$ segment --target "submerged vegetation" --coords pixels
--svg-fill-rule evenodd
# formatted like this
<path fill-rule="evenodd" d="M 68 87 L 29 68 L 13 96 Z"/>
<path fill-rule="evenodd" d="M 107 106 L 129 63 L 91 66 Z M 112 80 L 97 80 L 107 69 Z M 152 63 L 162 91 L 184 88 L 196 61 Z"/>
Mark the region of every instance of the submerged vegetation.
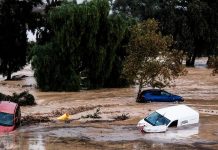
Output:
<path fill-rule="evenodd" d="M 35 99 L 33 95 L 31 93 L 30 95 L 28 91 L 26 91 L 19 93 L 20 94 L 15 93 L 14 92 L 12 96 L 8 95 L 7 95 L 0 93 L 0 100 L 5 101 L 9 101 L 17 103 L 21 106 L 31 105 L 35 105 L 36 103 L 35 104 Z"/>
<path fill-rule="evenodd" d="M 130 117 L 131 116 L 127 113 L 125 114 L 124 114 L 113 117 L 116 121 L 125 120 L 129 119 Z"/>
<path fill-rule="evenodd" d="M 101 115 L 100 108 L 98 108 L 95 110 L 97 111 L 92 114 L 88 114 L 85 116 L 81 116 L 81 118 L 90 118 L 97 119 L 101 118 L 100 113 Z"/>

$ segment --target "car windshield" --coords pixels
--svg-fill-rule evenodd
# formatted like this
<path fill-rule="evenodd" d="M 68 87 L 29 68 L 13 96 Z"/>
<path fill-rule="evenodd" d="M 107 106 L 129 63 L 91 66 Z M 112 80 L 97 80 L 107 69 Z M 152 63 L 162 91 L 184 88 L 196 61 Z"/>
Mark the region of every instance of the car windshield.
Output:
<path fill-rule="evenodd" d="M 170 122 L 171 121 L 167 118 L 156 112 L 151 113 L 148 117 L 147 116 L 144 120 L 154 126 L 164 125 L 168 125 Z"/>
<path fill-rule="evenodd" d="M 0 125 L 5 126 L 13 126 L 13 121 L 14 115 L 13 114 L 3 113 L 5 112 L 0 112 Z"/>

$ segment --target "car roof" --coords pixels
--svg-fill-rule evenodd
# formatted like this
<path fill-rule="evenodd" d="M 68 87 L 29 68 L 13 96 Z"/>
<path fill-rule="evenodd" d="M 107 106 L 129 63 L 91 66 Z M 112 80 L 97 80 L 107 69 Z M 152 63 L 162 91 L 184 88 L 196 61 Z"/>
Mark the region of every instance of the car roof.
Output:
<path fill-rule="evenodd" d="M 0 101 L 0 112 L 11 113 L 9 114 L 14 114 L 15 110 L 18 105 L 19 104 L 13 103 L 15 102 L 4 101 Z"/>
<path fill-rule="evenodd" d="M 178 106 L 173 106 L 160 109 L 159 109 L 155 111 L 162 115 L 171 120 L 171 121 L 176 120 L 183 119 L 191 117 L 199 117 L 199 113 L 193 109 L 185 105 L 176 105 Z"/>
<path fill-rule="evenodd" d="M 143 91 L 143 92 L 150 91 L 148 92 L 153 91 L 163 91 L 165 90 L 157 89 L 148 89 Z"/>

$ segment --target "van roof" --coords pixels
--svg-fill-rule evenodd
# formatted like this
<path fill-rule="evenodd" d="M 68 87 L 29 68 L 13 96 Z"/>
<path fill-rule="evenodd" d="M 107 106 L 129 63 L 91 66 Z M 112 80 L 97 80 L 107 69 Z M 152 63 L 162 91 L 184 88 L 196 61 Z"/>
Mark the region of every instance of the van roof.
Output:
<path fill-rule="evenodd" d="M 13 102 L 5 101 L 0 101 L 0 112 L 11 113 L 9 114 L 14 114 L 15 110 L 17 106 L 17 104 Z"/>
<path fill-rule="evenodd" d="M 199 113 L 191 108 L 185 105 L 176 105 L 178 106 L 173 106 L 160 109 L 159 109 L 155 111 L 162 115 L 171 120 L 171 121 L 175 120 L 184 119 L 190 117 L 199 117 Z"/>

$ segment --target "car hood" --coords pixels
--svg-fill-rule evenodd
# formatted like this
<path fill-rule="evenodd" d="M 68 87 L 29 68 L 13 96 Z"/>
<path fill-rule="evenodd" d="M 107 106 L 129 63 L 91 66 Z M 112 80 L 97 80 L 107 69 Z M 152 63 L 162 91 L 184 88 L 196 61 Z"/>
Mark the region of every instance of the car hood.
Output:
<path fill-rule="evenodd" d="M 138 128 L 147 127 L 151 127 L 152 125 L 147 122 L 143 119 L 142 119 L 138 122 L 137 126 Z"/>
<path fill-rule="evenodd" d="M 177 95 L 171 95 L 174 97 L 180 99 L 182 99 L 182 97 Z"/>
<path fill-rule="evenodd" d="M 5 126 L 0 126 L 0 133 L 5 132 L 10 132 L 14 130 L 14 126 L 7 127 Z"/>
<path fill-rule="evenodd" d="M 165 132 L 167 130 L 167 126 L 166 125 L 154 126 L 153 126 L 147 122 L 143 119 L 142 119 L 138 122 L 137 126 L 141 131 L 148 132 Z"/>

